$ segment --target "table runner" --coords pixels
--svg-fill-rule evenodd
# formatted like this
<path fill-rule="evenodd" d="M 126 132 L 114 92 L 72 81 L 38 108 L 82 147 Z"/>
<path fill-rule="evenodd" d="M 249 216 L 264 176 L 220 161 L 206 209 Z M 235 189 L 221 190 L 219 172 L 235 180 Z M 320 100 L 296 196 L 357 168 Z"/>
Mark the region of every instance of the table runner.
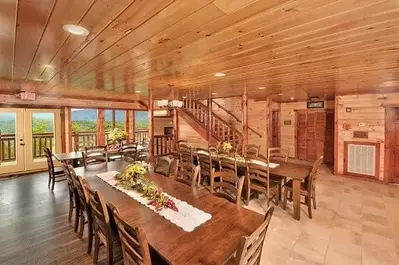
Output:
<path fill-rule="evenodd" d="M 249 162 L 255 164 L 262 166 L 273 168 L 275 168 L 279 166 L 280 164 L 271 162 L 268 164 L 269 163 L 265 163 L 259 160 L 254 159 L 250 159 Z M 220 154 L 211 154 L 212 157 L 221 157 L 233 160 L 233 157 L 228 155 Z M 244 163 L 245 163 L 245 158 L 239 155 L 236 155 L 237 162 L 238 161 Z M 197 152 L 208 155 L 210 154 L 201 150 Z"/>
<path fill-rule="evenodd" d="M 178 199 L 164 192 L 162 193 L 172 198 L 175 204 L 179 211 L 177 212 L 167 208 L 164 208 L 157 213 L 176 225 L 183 229 L 184 231 L 189 232 L 193 231 L 196 227 L 202 224 L 211 219 L 211 214 L 205 212 L 199 209 L 192 206 L 186 202 Z M 148 204 L 150 200 L 140 195 L 142 194 L 135 190 L 127 190 L 119 186 L 116 186 L 117 181 L 113 178 L 119 172 L 115 171 L 109 171 L 111 172 L 102 173 L 97 175 L 98 177 L 108 184 L 126 194 L 135 200 L 139 202 L 148 208 L 156 212 L 154 206 Z"/>

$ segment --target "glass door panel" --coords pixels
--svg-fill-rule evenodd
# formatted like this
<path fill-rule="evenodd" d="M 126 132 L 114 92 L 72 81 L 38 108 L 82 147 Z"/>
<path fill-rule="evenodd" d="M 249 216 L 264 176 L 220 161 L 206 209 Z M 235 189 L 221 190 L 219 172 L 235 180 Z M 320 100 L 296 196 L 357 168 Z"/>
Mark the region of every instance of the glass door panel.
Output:
<path fill-rule="evenodd" d="M 61 137 L 60 130 L 61 126 L 60 119 L 60 110 L 45 110 L 27 109 L 25 113 L 26 127 L 25 137 L 26 155 L 26 170 L 33 170 L 47 167 L 46 159 L 44 151 L 45 148 L 49 148 L 53 153 L 61 151 Z"/>
<path fill-rule="evenodd" d="M 23 109 L 15 109 L 5 108 L 0 110 L 0 175 L 8 175 L 6 174 L 22 171 L 24 170 L 24 157 L 23 134 L 24 129 L 23 116 Z"/>

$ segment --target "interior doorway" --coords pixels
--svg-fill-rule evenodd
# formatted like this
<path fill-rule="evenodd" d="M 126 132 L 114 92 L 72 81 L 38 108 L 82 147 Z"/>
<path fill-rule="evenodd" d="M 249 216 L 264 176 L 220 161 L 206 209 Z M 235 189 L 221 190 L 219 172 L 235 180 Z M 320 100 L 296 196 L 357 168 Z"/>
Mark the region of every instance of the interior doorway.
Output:
<path fill-rule="evenodd" d="M 386 108 L 385 115 L 385 144 L 384 173 L 386 181 L 392 183 L 399 183 L 399 107 L 392 108 L 394 107 Z"/>
<path fill-rule="evenodd" d="M 60 110 L 56 109 L 32 109 L 10 108 L 0 108 L 0 176 L 8 175 L 26 171 L 33 171 L 46 168 L 47 164 L 43 148 L 48 147 L 54 152 L 61 152 L 61 117 Z"/>
<path fill-rule="evenodd" d="M 334 112 L 327 110 L 298 110 L 296 113 L 296 153 L 298 159 L 310 161 L 314 161 L 323 154 L 324 157 L 324 163 L 331 164 L 334 162 Z"/>

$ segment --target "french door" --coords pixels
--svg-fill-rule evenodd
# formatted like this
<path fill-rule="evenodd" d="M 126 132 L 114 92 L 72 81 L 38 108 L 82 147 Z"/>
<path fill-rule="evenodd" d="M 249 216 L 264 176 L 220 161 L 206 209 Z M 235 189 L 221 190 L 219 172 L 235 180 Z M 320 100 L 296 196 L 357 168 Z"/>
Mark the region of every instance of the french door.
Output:
<path fill-rule="evenodd" d="M 60 110 L 52 109 L 18 109 L 4 108 L 0 110 L 0 175 L 8 175 L 25 171 L 32 171 L 47 168 L 46 159 L 44 153 L 44 148 L 48 147 L 54 152 L 59 152 L 61 149 L 61 127 Z"/>

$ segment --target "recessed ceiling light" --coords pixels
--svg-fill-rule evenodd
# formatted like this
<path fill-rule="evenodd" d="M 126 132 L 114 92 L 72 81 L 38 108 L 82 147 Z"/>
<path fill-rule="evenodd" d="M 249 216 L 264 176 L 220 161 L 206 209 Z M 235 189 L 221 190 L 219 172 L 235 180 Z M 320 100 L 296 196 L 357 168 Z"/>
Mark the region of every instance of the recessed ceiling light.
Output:
<path fill-rule="evenodd" d="M 41 82 L 43 81 L 43 79 L 37 78 L 35 78 L 34 81 Z"/>
<path fill-rule="evenodd" d="M 49 69 L 53 69 L 56 67 L 54 65 L 46 64 L 45 63 L 44 67 Z"/>
<path fill-rule="evenodd" d="M 294 100 L 294 97 L 290 97 L 290 100 Z"/>
<path fill-rule="evenodd" d="M 277 94 L 280 96 L 285 95 L 282 93 Z"/>
<path fill-rule="evenodd" d="M 63 25 L 62 28 L 65 31 L 70 33 L 74 35 L 82 36 L 86 36 L 89 35 L 90 32 L 87 29 L 80 26 L 71 24 L 66 24 L 68 25 Z"/>
<path fill-rule="evenodd" d="M 219 72 L 218 72 L 213 75 L 216 77 L 224 77 L 225 75 L 225 73 Z"/>
<path fill-rule="evenodd" d="M 259 90 L 263 90 L 267 87 L 258 87 Z"/>
<path fill-rule="evenodd" d="M 183 99 L 186 99 L 188 97 L 186 96 L 182 96 Z"/>
<path fill-rule="evenodd" d="M 217 93 L 215 92 L 213 92 L 212 95 L 217 95 Z"/>
<path fill-rule="evenodd" d="M 135 93 L 141 93 L 141 91 L 136 90 Z"/>

